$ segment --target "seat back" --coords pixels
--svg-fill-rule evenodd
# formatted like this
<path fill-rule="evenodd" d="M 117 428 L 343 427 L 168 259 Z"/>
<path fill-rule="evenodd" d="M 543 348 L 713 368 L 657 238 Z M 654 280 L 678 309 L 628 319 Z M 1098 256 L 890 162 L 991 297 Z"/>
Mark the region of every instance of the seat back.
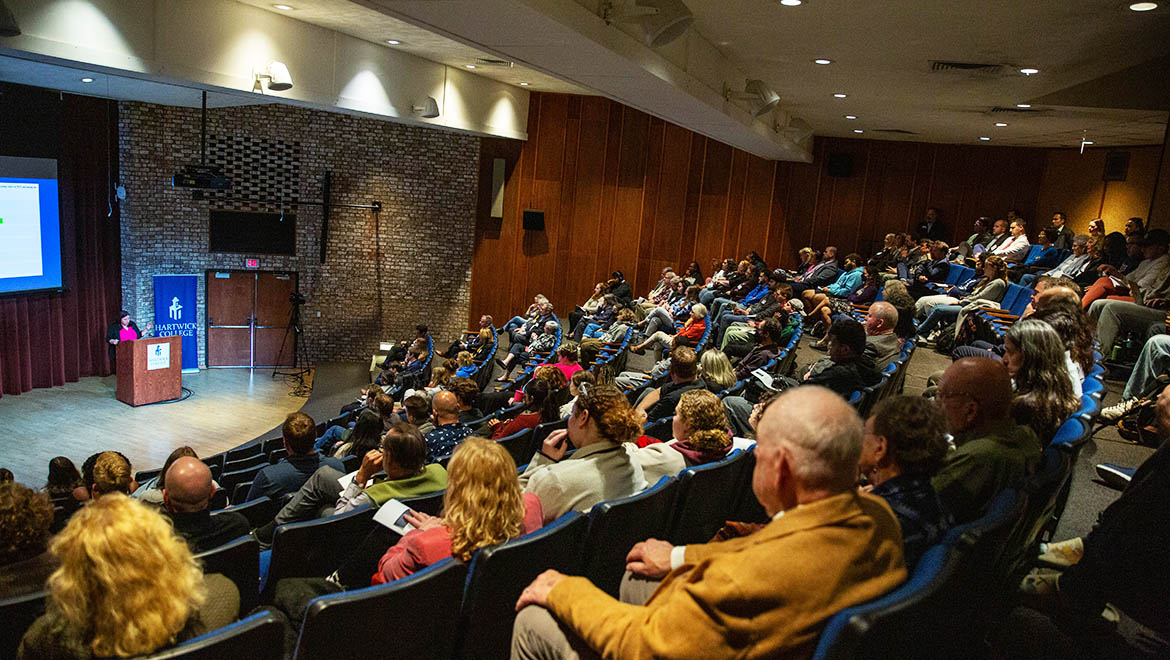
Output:
<path fill-rule="evenodd" d="M 1000 308 L 1005 311 L 1010 311 L 1012 306 L 1018 297 L 1021 289 L 1017 284 L 1009 283 L 1003 295 L 999 301 Z"/>
<path fill-rule="evenodd" d="M 534 428 L 528 428 L 497 440 L 498 444 L 505 448 L 518 466 L 528 463 L 531 459 L 535 451 L 533 445 Z"/>
<path fill-rule="evenodd" d="M 585 545 L 584 574 L 596 586 L 617 598 L 621 579 L 625 569 L 625 558 L 633 545 L 648 538 L 664 538 L 669 531 L 670 517 L 678 491 L 678 480 L 665 475 L 653 486 L 637 494 L 621 499 L 597 503 L 589 513 L 588 539 Z"/>
<path fill-rule="evenodd" d="M 264 579 L 264 593 L 270 596 L 278 580 L 289 577 L 323 577 L 338 567 L 353 548 L 357 546 L 371 529 L 376 508 L 366 505 L 342 514 L 311 521 L 286 524 L 277 527 L 273 538 L 271 559 L 267 575 Z"/>
<path fill-rule="evenodd" d="M 246 657 L 252 660 L 282 660 L 284 644 L 284 625 L 278 615 L 268 611 L 262 611 L 230 625 L 189 640 L 167 650 L 148 656 L 145 660 L 217 660 Z"/>
<path fill-rule="evenodd" d="M 671 519 L 671 529 L 668 539 L 674 544 L 700 543 L 708 541 L 727 519 L 737 496 L 746 453 L 735 449 L 729 456 L 718 462 L 689 468 L 679 474 L 679 491 Z"/>
<path fill-rule="evenodd" d="M 407 498 L 401 498 L 399 501 L 413 510 L 428 514 L 434 516 L 438 516 L 442 510 L 445 493 L 445 489 L 433 493 Z"/>
<path fill-rule="evenodd" d="M 494 660 L 509 656 L 516 602 L 522 591 L 545 569 L 555 569 L 567 574 L 579 574 L 584 541 L 588 530 L 588 518 L 579 512 L 570 512 L 541 529 L 503 544 L 478 550 L 473 557 L 464 594 L 459 657 Z"/>
<path fill-rule="evenodd" d="M 29 594 L 0 600 L 0 658 L 15 658 L 18 646 L 25 632 L 31 625 L 45 610 L 47 592 L 42 591 Z"/>
<path fill-rule="evenodd" d="M 250 535 L 246 535 L 195 556 L 202 562 L 204 574 L 219 573 L 230 579 L 236 586 L 240 594 L 240 615 L 246 614 L 258 605 L 260 583 L 259 566 L 259 544 L 256 538 Z"/>
<path fill-rule="evenodd" d="M 699 355 L 706 347 L 710 337 L 714 323 L 714 319 L 707 317 L 704 331 L 700 339 L 696 345 L 694 351 L 696 355 Z"/>
<path fill-rule="evenodd" d="M 212 510 L 212 516 L 227 512 L 239 513 L 248 519 L 250 527 L 254 528 L 263 526 L 274 519 L 279 510 L 279 503 L 268 495 L 235 505 L 228 509 Z"/>
<path fill-rule="evenodd" d="M 248 458 L 257 454 L 263 454 L 263 447 L 261 442 L 253 442 L 246 445 L 225 452 L 225 462 L 230 462 L 237 461 L 241 459 Z"/>
<path fill-rule="evenodd" d="M 229 473 L 247 469 L 256 466 L 263 466 L 269 464 L 268 457 L 263 454 L 257 453 L 251 456 L 232 461 L 225 462 L 223 471 Z"/>
<path fill-rule="evenodd" d="M 532 444 L 531 446 L 534 454 L 541 447 L 543 442 L 551 432 L 558 430 L 567 428 L 568 417 L 557 421 L 538 424 L 533 431 Z M 527 457 L 517 460 L 518 465 L 528 463 L 532 456 L 532 452 Z"/>
<path fill-rule="evenodd" d="M 821 635 L 813 659 L 818 660 L 886 659 L 925 660 L 961 656 L 961 647 L 955 647 L 953 636 L 943 633 L 961 621 L 963 595 L 960 590 L 961 563 L 965 554 L 955 546 L 937 545 L 924 552 L 913 573 L 903 585 L 883 597 L 841 610 L 830 619 Z"/>
<path fill-rule="evenodd" d="M 643 432 L 644 435 L 663 441 L 670 441 L 673 437 L 673 423 L 674 415 L 649 422 L 644 425 Z"/>
<path fill-rule="evenodd" d="M 769 523 L 770 518 L 756 497 L 752 487 L 753 476 L 756 462 L 754 454 L 755 444 L 744 451 L 743 464 L 741 470 L 740 483 L 737 488 L 733 514 L 728 516 L 728 520 L 753 523 Z"/>
<path fill-rule="evenodd" d="M 1088 438 L 1085 425 L 1081 418 L 1074 416 L 1066 421 L 1060 426 L 1050 442 L 1050 446 L 1062 448 L 1067 451 L 1072 452 L 1080 448 Z"/>
<path fill-rule="evenodd" d="M 1043 247 L 1037 244 L 1035 244 L 1030 246 L 1030 248 L 1024 259 L 1024 265 L 1031 265 L 1041 254 Z"/>
<path fill-rule="evenodd" d="M 387 584 L 319 597 L 308 603 L 295 654 L 297 660 L 322 660 L 334 658 L 375 658 L 413 660 L 420 658 L 450 658 L 454 650 L 460 606 L 467 574 L 467 566 L 449 557 L 410 576 Z M 397 630 L 403 633 L 389 638 L 377 632 Z"/>
<path fill-rule="evenodd" d="M 957 284 L 961 275 L 962 275 L 964 267 L 962 265 L 953 263 L 948 263 L 948 273 L 945 281 L 945 285 L 949 286 Z"/>
<path fill-rule="evenodd" d="M 962 588 L 967 594 L 971 610 L 986 613 L 988 602 L 999 595 L 997 589 L 1005 578 L 995 574 L 1008 539 L 1027 507 L 1027 495 L 1023 490 L 1008 488 L 994 498 L 981 518 L 952 528 L 943 539 L 943 543 L 969 549 L 962 571 Z M 972 628 L 975 622 L 970 621 Z"/>
<path fill-rule="evenodd" d="M 221 454 L 223 453 L 200 459 L 208 466 L 211 471 L 213 480 L 219 480 L 221 476 L 225 471 L 225 454 Z"/>
<path fill-rule="evenodd" d="M 232 500 L 234 504 L 240 501 L 236 497 L 235 488 L 239 484 L 253 481 L 255 477 L 266 465 L 258 465 L 232 472 L 224 472 L 217 481 L 220 488 L 232 494 Z"/>
<path fill-rule="evenodd" d="M 1027 505 L 1022 516 L 1005 545 L 996 574 L 1005 576 L 1006 580 L 1003 586 L 1005 590 L 1018 583 L 1030 567 L 1031 560 L 1038 554 L 1038 545 L 1041 533 L 1050 524 L 1060 493 L 1071 478 L 1072 466 L 1070 454 L 1057 447 L 1050 446 L 1043 452 L 1037 471 L 1024 480 L 1020 488 L 1027 493 Z"/>
<path fill-rule="evenodd" d="M 1031 301 L 1034 290 L 1017 284 L 1012 284 L 1008 286 L 1013 286 L 1017 288 L 1017 297 L 1010 306 L 1005 308 L 1011 313 L 1018 316 L 1022 315 L 1028 305 Z"/>
<path fill-rule="evenodd" d="M 136 472 L 134 476 L 134 481 L 141 485 L 146 481 L 158 476 L 161 472 L 161 467 L 156 469 L 144 470 Z"/>

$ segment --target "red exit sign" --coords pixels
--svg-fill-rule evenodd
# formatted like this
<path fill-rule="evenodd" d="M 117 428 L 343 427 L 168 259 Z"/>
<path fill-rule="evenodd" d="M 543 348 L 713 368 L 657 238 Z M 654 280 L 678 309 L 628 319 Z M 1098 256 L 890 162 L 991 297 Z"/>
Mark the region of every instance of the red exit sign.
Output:
<path fill-rule="evenodd" d="M 246 258 L 245 265 L 247 269 L 258 269 L 260 266 L 260 260 L 257 258 Z"/>

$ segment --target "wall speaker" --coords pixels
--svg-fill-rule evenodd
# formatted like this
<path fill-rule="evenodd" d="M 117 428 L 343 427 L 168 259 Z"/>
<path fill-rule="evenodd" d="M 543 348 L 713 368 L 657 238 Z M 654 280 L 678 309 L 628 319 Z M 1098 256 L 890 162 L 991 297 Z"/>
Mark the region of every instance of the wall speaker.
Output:
<path fill-rule="evenodd" d="M 544 211 L 527 209 L 523 211 L 523 229 L 527 231 L 543 231 L 545 227 Z"/>
<path fill-rule="evenodd" d="M 504 194 L 506 163 L 505 159 L 496 157 L 493 161 L 490 218 L 503 218 Z"/>
<path fill-rule="evenodd" d="M 828 156 L 827 169 L 828 175 L 832 177 L 851 177 L 853 168 L 853 155 L 849 153 L 833 153 Z"/>
<path fill-rule="evenodd" d="M 1130 152 L 1126 151 L 1112 151 L 1107 153 L 1105 161 L 1103 176 L 1103 181 L 1125 181 L 1127 177 L 1128 167 L 1130 159 Z"/>

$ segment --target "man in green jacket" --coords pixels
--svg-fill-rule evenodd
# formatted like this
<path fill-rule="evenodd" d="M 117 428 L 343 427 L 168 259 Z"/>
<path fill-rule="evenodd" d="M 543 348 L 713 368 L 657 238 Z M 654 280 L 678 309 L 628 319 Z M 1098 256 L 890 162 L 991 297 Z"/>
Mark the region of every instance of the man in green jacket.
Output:
<path fill-rule="evenodd" d="M 1010 379 L 1001 362 L 988 358 L 963 358 L 953 363 L 944 373 L 936 396 L 945 416 L 956 447 L 932 480 L 934 488 L 959 523 L 977 519 L 997 493 L 1034 471 L 1042 450 L 1041 442 L 1029 427 L 1016 424 L 1011 416 L 1012 389 Z"/>

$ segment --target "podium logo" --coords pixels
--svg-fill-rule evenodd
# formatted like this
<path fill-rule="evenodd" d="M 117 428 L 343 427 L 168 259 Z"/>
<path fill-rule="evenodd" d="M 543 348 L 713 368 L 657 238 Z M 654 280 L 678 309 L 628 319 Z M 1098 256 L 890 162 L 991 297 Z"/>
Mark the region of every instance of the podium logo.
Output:
<path fill-rule="evenodd" d="M 169 309 L 169 317 L 173 320 L 181 320 L 181 311 L 184 307 L 179 303 L 179 299 L 177 296 L 172 298 L 172 303 Z"/>
<path fill-rule="evenodd" d="M 156 356 L 160 356 L 162 355 L 162 351 L 161 344 L 155 346 L 155 350 L 154 351 Z"/>

